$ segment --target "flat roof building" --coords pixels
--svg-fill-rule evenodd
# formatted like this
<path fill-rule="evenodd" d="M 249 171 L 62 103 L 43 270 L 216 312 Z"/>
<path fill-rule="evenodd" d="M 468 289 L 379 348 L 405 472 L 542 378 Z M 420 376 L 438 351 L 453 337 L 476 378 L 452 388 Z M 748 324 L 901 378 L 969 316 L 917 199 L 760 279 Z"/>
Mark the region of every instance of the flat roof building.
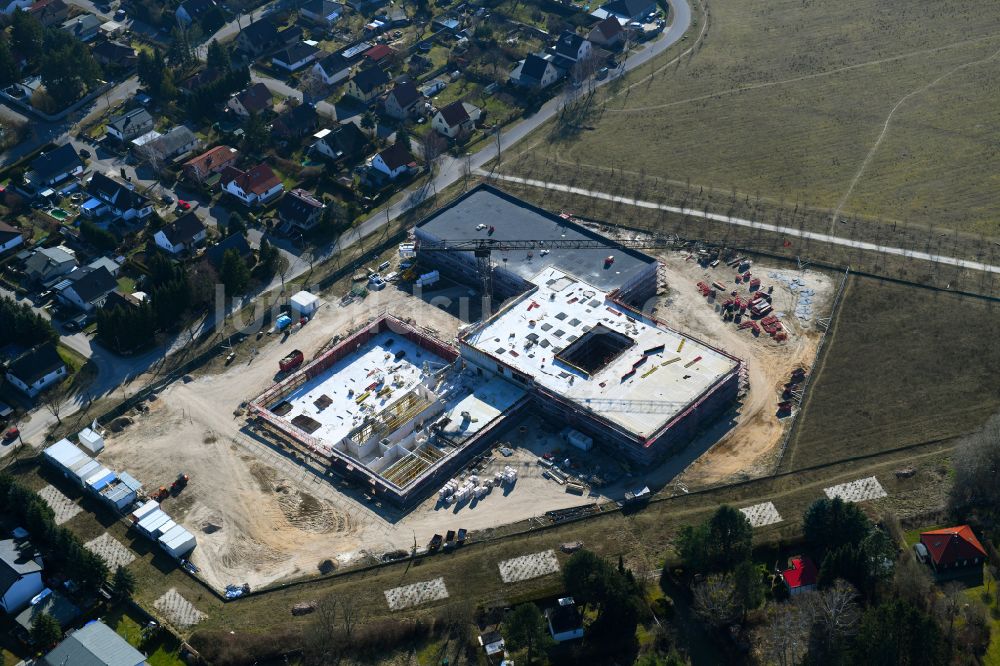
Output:
<path fill-rule="evenodd" d="M 489 238 L 500 241 L 527 240 L 603 240 L 602 236 L 564 217 L 532 205 L 489 185 L 481 184 L 435 212 L 417 224 L 414 232 L 418 242 L 418 254 L 421 264 L 439 269 L 447 277 L 478 286 L 477 263 L 471 252 L 420 252 L 419 242 L 457 241 Z M 558 269 L 607 292 L 617 289 L 620 297 L 631 303 L 640 303 L 656 294 L 658 263 L 656 259 L 637 251 L 620 249 L 609 240 L 607 250 L 581 249 L 553 247 L 547 250 L 499 252 L 492 257 L 494 268 L 494 291 L 497 297 L 508 298 L 532 288 L 531 279 L 547 268 Z M 607 264 L 605 259 L 614 255 L 614 263 Z"/>

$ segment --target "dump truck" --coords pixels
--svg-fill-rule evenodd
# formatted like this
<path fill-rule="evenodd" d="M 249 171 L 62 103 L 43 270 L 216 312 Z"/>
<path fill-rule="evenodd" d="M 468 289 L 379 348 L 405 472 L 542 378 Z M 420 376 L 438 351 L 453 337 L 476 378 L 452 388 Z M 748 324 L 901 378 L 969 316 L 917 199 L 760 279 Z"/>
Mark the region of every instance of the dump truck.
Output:
<path fill-rule="evenodd" d="M 304 354 L 299 350 L 295 349 L 279 361 L 279 367 L 282 372 L 288 372 L 300 366 L 304 360 Z"/>

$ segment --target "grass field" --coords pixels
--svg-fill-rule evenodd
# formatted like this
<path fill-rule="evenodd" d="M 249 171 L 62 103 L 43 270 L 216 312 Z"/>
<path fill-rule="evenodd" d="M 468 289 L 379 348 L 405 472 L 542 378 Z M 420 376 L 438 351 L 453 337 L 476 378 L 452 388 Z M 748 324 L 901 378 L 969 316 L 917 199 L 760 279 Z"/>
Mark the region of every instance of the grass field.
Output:
<path fill-rule="evenodd" d="M 991 0 L 966 0 L 956 3 L 914 3 L 907 0 L 823 2 L 712 0 L 708 4 L 708 31 L 693 55 L 648 77 L 654 66 L 644 66 L 628 79 L 635 84 L 601 93 L 587 129 L 565 140 L 539 138 L 520 149 L 558 181 L 564 181 L 569 165 L 606 173 L 612 168 L 708 188 L 825 210 L 841 208 L 844 215 L 858 214 L 994 236 L 1000 235 L 996 221 L 1000 208 L 995 169 L 988 168 L 997 151 L 993 137 L 1000 122 L 996 60 L 1000 46 L 1000 8 Z"/>
<path fill-rule="evenodd" d="M 1000 334 L 1000 303 L 921 289 L 854 276 L 849 282 L 831 339 L 815 372 L 816 380 L 808 393 L 799 425 L 789 443 L 781 469 L 790 470 L 930 440 L 957 436 L 978 429 L 990 415 L 1000 411 L 1000 393 L 993 389 L 1000 371 L 1000 350 L 994 342 Z"/>

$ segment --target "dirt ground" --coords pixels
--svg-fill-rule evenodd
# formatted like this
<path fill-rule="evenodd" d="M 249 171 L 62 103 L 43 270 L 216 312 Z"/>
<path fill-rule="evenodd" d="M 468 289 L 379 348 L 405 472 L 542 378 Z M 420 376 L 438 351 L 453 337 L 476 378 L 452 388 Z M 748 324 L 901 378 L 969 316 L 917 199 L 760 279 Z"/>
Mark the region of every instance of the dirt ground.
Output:
<path fill-rule="evenodd" d="M 655 315 L 679 330 L 723 349 L 747 362 L 749 389 L 740 404 L 733 424 L 721 438 L 714 432 L 706 433 L 714 442 L 709 449 L 687 468 L 678 480 L 688 488 L 767 474 L 773 467 L 780 442 L 792 419 L 777 417 L 777 406 L 784 386 L 795 368 L 803 367 L 810 372 L 823 331 L 816 327 L 815 318 L 806 323 L 793 315 L 799 296 L 778 280 L 767 277 L 771 273 L 803 279 L 806 288 L 814 290 L 813 303 L 814 316 L 829 317 L 837 282 L 827 273 L 808 269 L 801 271 L 770 266 L 765 262 L 754 262 L 751 274 L 762 279 L 762 288 L 774 285 L 773 304 L 774 312 L 785 313 L 781 321 L 788 334 L 788 340 L 776 343 L 764 331 L 756 338 L 750 330 L 739 330 L 732 321 L 723 321 L 719 301 L 704 298 L 695 286 L 700 280 L 709 283 L 717 280 L 734 288 L 735 270 L 721 263 L 714 269 L 701 266 L 684 251 L 659 257 L 663 263 L 662 275 L 667 282 L 668 293 L 657 301 Z M 747 290 L 741 287 L 740 294 L 743 298 Z"/>
<path fill-rule="evenodd" d="M 777 393 L 793 367 L 812 359 L 819 334 L 793 325 L 788 343 L 779 345 L 723 322 L 714 305 L 704 300 L 693 284 L 706 277 L 732 281 L 728 271 L 706 271 L 677 253 L 664 257 L 669 290 L 655 313 L 672 325 L 749 361 L 750 390 L 732 428 L 702 456 L 720 435 L 710 431 L 685 451 L 654 470 L 634 470 L 596 450 L 587 454 L 568 448 L 558 436 L 562 426 L 529 418 L 510 425 L 481 474 L 485 476 L 510 465 L 520 472 L 513 489 L 497 489 L 481 500 L 452 508 L 437 504 L 436 494 L 406 514 L 367 501 L 358 491 L 317 475 L 304 465 L 248 436 L 236 408 L 274 383 L 279 359 L 294 347 L 311 359 L 337 335 L 344 335 L 386 311 L 436 332 L 441 340 L 452 340 L 463 322 L 437 306 L 436 296 L 466 296 L 467 288 L 444 288 L 420 300 L 392 287 L 342 308 L 336 299 L 326 300 L 312 321 L 283 340 L 272 336 L 260 340 L 256 357 L 238 357 L 227 369 L 170 385 L 123 432 L 107 437 L 103 461 L 134 475 L 150 490 L 169 483 L 182 471 L 192 478 L 185 491 L 164 501 L 164 510 L 194 533 L 199 544 L 190 557 L 208 583 L 218 588 L 248 583 L 255 588 L 280 581 L 317 575 L 325 562 L 337 566 L 372 560 L 387 552 L 425 546 L 433 534 L 464 527 L 474 535 L 488 536 L 491 529 L 553 510 L 621 496 L 625 491 L 644 484 L 661 487 L 686 469 L 683 478 L 689 485 L 765 469 L 785 427 L 774 415 Z M 545 477 L 537 459 L 551 452 L 558 463 L 570 456 L 569 473 L 594 484 L 583 496 L 568 493 L 563 485 Z M 824 275 L 807 271 L 804 276 L 817 293 L 814 302 L 820 314 L 833 282 Z M 792 296 L 776 283 L 775 310 L 792 312 Z M 499 452 L 504 446 L 513 450 L 508 457 Z"/>

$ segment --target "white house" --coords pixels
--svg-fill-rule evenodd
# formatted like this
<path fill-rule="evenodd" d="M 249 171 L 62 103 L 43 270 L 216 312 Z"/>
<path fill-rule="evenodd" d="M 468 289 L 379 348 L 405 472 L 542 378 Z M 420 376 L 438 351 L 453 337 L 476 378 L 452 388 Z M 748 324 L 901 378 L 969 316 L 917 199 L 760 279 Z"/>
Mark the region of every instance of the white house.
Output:
<path fill-rule="evenodd" d="M 396 143 L 380 152 L 372 160 L 372 168 L 386 175 L 389 179 L 393 180 L 399 176 L 416 168 L 417 163 L 410 151 L 401 143 Z"/>
<path fill-rule="evenodd" d="M 283 191 L 283 184 L 268 165 L 261 163 L 244 172 L 234 167 L 228 167 L 222 172 L 220 182 L 222 189 L 249 206 L 256 206 L 267 202 Z"/>
<path fill-rule="evenodd" d="M 192 210 L 156 232 L 153 239 L 157 246 L 172 254 L 177 254 L 186 250 L 190 250 L 206 239 L 207 231 L 205 226 Z"/>
<path fill-rule="evenodd" d="M 84 164 L 72 144 L 66 143 L 48 152 L 43 152 L 29 164 L 28 170 L 25 175 L 23 187 L 19 187 L 28 196 L 34 196 L 45 189 L 83 172 Z"/>
<path fill-rule="evenodd" d="M 576 33 L 565 29 L 558 39 L 555 48 L 556 57 L 561 59 L 569 66 L 577 62 L 584 61 L 592 55 L 592 45 L 588 40 Z"/>
<path fill-rule="evenodd" d="M 475 128 L 475 122 L 479 119 L 481 112 L 479 108 L 469 103 L 456 101 L 440 109 L 435 115 L 432 121 L 432 127 L 442 135 L 454 139 L 468 134 Z"/>
<path fill-rule="evenodd" d="M 93 197 L 80 206 L 80 211 L 87 217 L 96 218 L 109 213 L 113 216 L 124 220 L 143 219 L 153 213 L 153 203 L 149 198 L 134 190 L 134 185 L 117 180 L 102 173 L 95 173 L 87 186 L 87 192 Z"/>
<path fill-rule="evenodd" d="M 14 615 L 29 604 L 30 600 L 44 589 L 41 560 L 30 543 L 24 540 L 5 539 L 0 541 L 0 606 L 8 615 Z"/>
<path fill-rule="evenodd" d="M 299 42 L 295 44 L 277 52 L 272 58 L 272 64 L 289 72 L 294 72 L 304 67 L 309 63 L 314 61 L 321 50 L 304 42 Z"/>
<path fill-rule="evenodd" d="M 558 606 L 546 610 L 545 615 L 552 638 L 557 642 L 563 642 L 582 638 L 584 634 L 583 619 L 572 597 L 565 597 L 558 600 Z"/>
<path fill-rule="evenodd" d="M 298 8 L 300 15 L 324 27 L 329 27 L 341 19 L 345 7 L 341 4 L 332 0 L 308 0 Z"/>
<path fill-rule="evenodd" d="M 111 119 L 106 126 L 107 134 L 122 142 L 127 142 L 148 132 L 154 128 L 154 121 L 145 108 L 139 107 Z"/>
<path fill-rule="evenodd" d="M 117 282 L 113 275 L 103 266 L 97 268 L 86 266 L 68 274 L 65 279 L 54 287 L 58 292 L 58 300 L 73 306 L 84 312 L 91 312 L 102 305 L 107 295 L 117 288 Z"/>
<path fill-rule="evenodd" d="M 0 254 L 23 244 L 23 236 L 20 230 L 4 222 L 0 221 Z"/>
<path fill-rule="evenodd" d="M 348 78 L 351 72 L 351 63 L 339 53 L 334 53 L 317 61 L 313 67 L 312 71 L 321 78 L 325 85 L 333 85 Z"/>
<path fill-rule="evenodd" d="M 63 378 L 67 375 L 67 368 L 56 350 L 55 345 L 50 342 L 36 347 L 23 354 L 11 363 L 6 374 L 7 380 L 30 397 L 34 398 L 45 389 Z"/>
<path fill-rule="evenodd" d="M 510 81 L 514 84 L 525 88 L 544 89 L 559 79 L 560 71 L 551 61 L 538 54 L 530 54 L 519 63 L 510 74 Z"/>

